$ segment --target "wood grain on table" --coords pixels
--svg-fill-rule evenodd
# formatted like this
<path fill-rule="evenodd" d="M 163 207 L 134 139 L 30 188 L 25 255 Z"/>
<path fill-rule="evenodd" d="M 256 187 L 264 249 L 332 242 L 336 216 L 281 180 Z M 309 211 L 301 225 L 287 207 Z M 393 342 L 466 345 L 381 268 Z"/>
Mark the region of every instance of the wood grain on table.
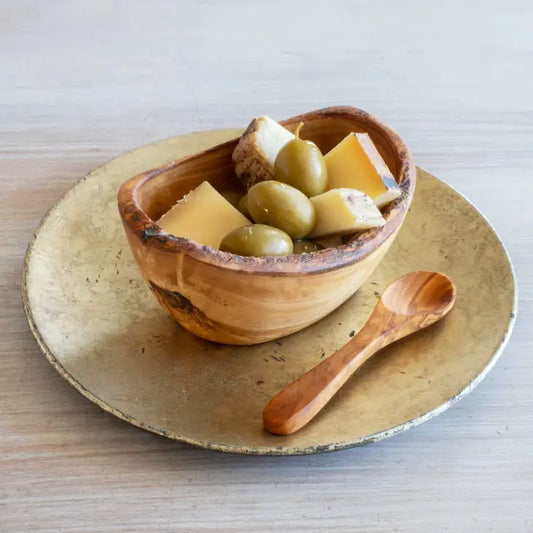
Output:
<path fill-rule="evenodd" d="M 0 531 L 370 531 L 533 531 L 533 356 L 531 325 L 533 318 L 533 217 L 531 206 L 533 138 L 533 3 L 526 1 L 425 2 L 421 1 L 293 2 L 138 1 L 44 2 L 6 1 L 0 5 L 0 188 L 3 209 L 0 262 Z M 278 119 L 331 104 L 350 104 L 371 111 L 399 132 L 412 149 L 417 163 L 459 190 L 483 212 L 501 236 L 514 262 L 520 290 L 519 314 L 514 333 L 503 356 L 486 380 L 470 395 L 441 416 L 403 435 L 367 447 L 308 457 L 238 457 L 194 449 L 137 430 L 103 412 L 75 392 L 54 371 L 40 353 L 25 322 L 20 301 L 20 279 L 24 250 L 39 220 L 60 195 L 85 174 L 108 159 L 143 143 L 191 131 L 245 125 L 254 114 L 265 113 Z"/>

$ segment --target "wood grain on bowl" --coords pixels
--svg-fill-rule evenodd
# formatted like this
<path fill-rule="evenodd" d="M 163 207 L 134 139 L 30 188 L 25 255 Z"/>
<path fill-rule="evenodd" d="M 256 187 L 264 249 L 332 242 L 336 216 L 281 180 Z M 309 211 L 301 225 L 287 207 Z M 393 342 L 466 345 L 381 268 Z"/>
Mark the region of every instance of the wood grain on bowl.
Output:
<path fill-rule="evenodd" d="M 331 107 L 290 118 L 281 123 L 291 131 L 301 122 L 305 122 L 305 137 L 314 141 L 324 153 L 352 131 L 369 133 L 401 188 L 403 195 L 384 209 L 385 225 L 353 236 L 344 245 L 309 254 L 280 257 L 243 257 L 223 252 L 164 232 L 155 221 L 185 194 L 207 179 L 217 190 L 236 189 L 239 185 L 234 173 L 231 156 L 238 139 L 233 140 L 135 176 L 122 185 L 118 195 L 118 205 L 128 240 L 141 272 L 162 306 L 172 318 L 193 333 L 209 340 L 231 344 L 254 344 L 282 337 L 312 324 L 339 306 L 357 290 L 373 271 L 392 243 L 406 215 L 415 187 L 415 167 L 407 147 L 393 131 L 366 112 L 350 107 Z"/>

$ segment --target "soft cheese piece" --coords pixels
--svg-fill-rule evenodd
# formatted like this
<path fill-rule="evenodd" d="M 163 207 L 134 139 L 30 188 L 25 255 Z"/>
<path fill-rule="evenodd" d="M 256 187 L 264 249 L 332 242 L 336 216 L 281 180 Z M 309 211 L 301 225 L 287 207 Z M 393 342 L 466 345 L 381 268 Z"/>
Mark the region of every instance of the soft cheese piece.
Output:
<path fill-rule="evenodd" d="M 345 188 L 353 188 L 361 191 L 369 195 L 378 207 L 382 207 L 401 195 L 401 191 L 395 179 L 368 134 L 364 133 L 351 133 L 324 156 L 328 174 L 328 189 Z"/>
<path fill-rule="evenodd" d="M 233 152 L 232 159 L 235 166 L 235 172 L 247 189 L 260 181 L 270 180 L 274 179 L 274 165 L 279 150 L 290 140 L 294 139 L 294 135 L 275 121 L 267 116 L 261 116 L 253 119 L 241 137 Z"/>
<path fill-rule="evenodd" d="M 333 235 L 343 235 L 375 227 L 383 226 L 386 222 L 381 213 L 370 197 L 358 190 L 347 188 L 340 188 L 331 190 L 310 199 L 315 209 L 316 217 L 315 227 L 308 237 L 315 238 L 327 237 Z"/>
<path fill-rule="evenodd" d="M 165 214 L 157 222 L 166 232 L 176 236 L 191 239 L 201 244 L 219 248 L 222 239 L 229 233 L 238 228 L 252 223 L 232 205 L 206 181 L 205 181 L 180 200 Z"/>

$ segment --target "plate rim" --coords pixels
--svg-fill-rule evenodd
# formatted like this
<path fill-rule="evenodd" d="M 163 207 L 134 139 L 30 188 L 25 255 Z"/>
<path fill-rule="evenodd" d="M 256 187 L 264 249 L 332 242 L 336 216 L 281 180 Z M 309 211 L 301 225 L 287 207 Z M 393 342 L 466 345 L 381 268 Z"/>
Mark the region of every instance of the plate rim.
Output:
<path fill-rule="evenodd" d="M 136 427 L 163 437 L 198 448 L 239 455 L 268 456 L 291 456 L 307 455 L 331 452 L 361 446 L 382 440 L 404 432 L 425 422 L 442 413 L 477 387 L 493 368 L 505 349 L 511 337 L 517 317 L 518 305 L 518 287 L 515 269 L 509 253 L 498 233 L 482 212 L 464 195 L 434 175 L 417 166 L 415 170 L 425 172 L 466 201 L 477 213 L 494 234 L 502 248 L 511 272 L 513 295 L 512 308 L 507 326 L 498 346 L 482 371 L 478 374 L 457 393 L 433 409 L 393 427 L 352 440 L 345 440 L 323 445 L 312 445 L 303 447 L 287 446 L 274 446 L 248 447 L 240 445 L 231 445 L 199 440 L 176 434 L 140 421 L 105 402 L 90 391 L 68 372 L 57 359 L 44 340 L 34 319 L 28 293 L 28 278 L 33 248 L 46 221 L 72 191 L 98 171 L 113 161 L 142 148 L 164 143 L 171 139 L 195 136 L 214 131 L 231 133 L 239 128 L 226 128 L 195 132 L 175 136 L 139 146 L 131 150 L 124 152 L 96 167 L 87 174 L 78 180 L 59 197 L 43 216 L 33 233 L 25 252 L 21 280 L 21 291 L 23 310 L 30 330 L 41 351 L 54 369 L 68 384 L 90 401 L 106 412 Z"/>

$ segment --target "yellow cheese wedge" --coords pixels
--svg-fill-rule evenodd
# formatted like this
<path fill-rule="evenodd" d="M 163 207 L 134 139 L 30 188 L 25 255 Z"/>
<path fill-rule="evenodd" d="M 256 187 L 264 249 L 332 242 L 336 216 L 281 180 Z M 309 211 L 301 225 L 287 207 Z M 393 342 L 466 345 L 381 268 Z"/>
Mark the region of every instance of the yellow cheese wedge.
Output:
<path fill-rule="evenodd" d="M 231 204 L 206 181 L 189 193 L 158 220 L 158 225 L 168 233 L 180 237 L 191 239 L 201 244 L 219 248 L 222 239 L 230 232 L 242 226 L 251 225 L 250 221 Z"/>
<path fill-rule="evenodd" d="M 378 207 L 382 207 L 401 195 L 401 191 L 395 179 L 368 134 L 364 133 L 351 133 L 323 157 L 326 163 L 328 175 L 328 189 L 345 188 L 353 188 L 361 191 L 369 195 Z"/>
<path fill-rule="evenodd" d="M 308 237 L 319 238 L 335 235 L 343 235 L 375 227 L 383 226 L 386 222 L 381 213 L 370 197 L 358 190 L 345 188 L 331 190 L 310 199 L 315 209 L 316 217 L 315 227 Z"/>

